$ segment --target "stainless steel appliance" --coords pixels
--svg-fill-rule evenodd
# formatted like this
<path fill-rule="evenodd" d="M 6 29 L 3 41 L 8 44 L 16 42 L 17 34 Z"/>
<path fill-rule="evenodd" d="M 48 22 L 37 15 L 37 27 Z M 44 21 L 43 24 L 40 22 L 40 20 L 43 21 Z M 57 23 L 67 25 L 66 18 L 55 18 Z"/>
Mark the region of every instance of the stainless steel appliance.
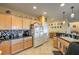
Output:
<path fill-rule="evenodd" d="M 32 30 L 33 42 L 33 46 L 36 47 L 42 44 L 47 41 L 48 37 L 48 30 L 45 30 L 49 28 L 45 27 L 45 29 L 43 26 L 37 23 L 35 25 L 34 23 Z"/>

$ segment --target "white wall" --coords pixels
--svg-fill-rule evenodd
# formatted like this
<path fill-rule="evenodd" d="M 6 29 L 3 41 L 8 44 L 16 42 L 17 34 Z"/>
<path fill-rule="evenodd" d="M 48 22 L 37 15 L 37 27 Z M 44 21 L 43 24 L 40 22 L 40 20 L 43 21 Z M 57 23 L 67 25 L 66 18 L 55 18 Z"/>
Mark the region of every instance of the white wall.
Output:
<path fill-rule="evenodd" d="M 68 26 L 68 22 L 65 20 L 57 20 L 55 21 L 50 21 L 48 22 L 49 26 L 48 25 L 49 29 L 49 32 L 58 32 L 65 33 L 67 30 Z M 61 26 L 61 28 L 53 28 L 51 27 L 55 26 L 58 27 L 56 26 Z M 56 24 L 60 23 L 58 24 L 63 23 L 62 25 L 58 25 Z M 54 24 L 55 25 L 50 25 L 50 24 Z"/>
<path fill-rule="evenodd" d="M 71 31 L 75 31 L 79 32 L 79 21 L 77 22 L 71 22 L 70 25 Z M 74 24 L 76 27 L 75 29 L 73 26 Z"/>

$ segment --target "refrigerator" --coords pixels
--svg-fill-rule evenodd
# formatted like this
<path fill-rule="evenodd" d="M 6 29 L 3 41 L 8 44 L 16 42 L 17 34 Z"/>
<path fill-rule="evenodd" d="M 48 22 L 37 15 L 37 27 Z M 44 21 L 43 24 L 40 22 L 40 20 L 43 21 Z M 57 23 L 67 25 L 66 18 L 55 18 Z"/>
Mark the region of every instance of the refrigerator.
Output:
<path fill-rule="evenodd" d="M 36 23 L 35 25 L 34 23 L 32 30 L 33 42 L 33 47 L 37 47 L 41 45 L 47 41 L 48 39 L 48 29 L 47 25 L 44 25 L 44 26 L 40 24 Z"/>
<path fill-rule="evenodd" d="M 32 31 L 33 41 L 33 47 L 36 47 L 40 45 L 40 25 L 38 24 L 34 24 Z"/>
<path fill-rule="evenodd" d="M 48 32 L 48 23 L 46 21 L 43 26 L 43 33 L 44 41 L 48 41 L 49 37 Z"/>

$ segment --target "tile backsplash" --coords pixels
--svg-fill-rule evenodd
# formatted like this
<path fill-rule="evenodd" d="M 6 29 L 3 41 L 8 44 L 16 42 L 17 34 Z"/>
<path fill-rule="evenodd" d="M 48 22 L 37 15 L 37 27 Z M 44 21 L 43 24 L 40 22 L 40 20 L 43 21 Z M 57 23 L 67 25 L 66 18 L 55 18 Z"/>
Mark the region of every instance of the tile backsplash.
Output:
<path fill-rule="evenodd" d="M 0 30 L 0 40 L 5 40 L 14 39 L 26 37 L 31 36 L 31 31 L 29 30 Z"/>

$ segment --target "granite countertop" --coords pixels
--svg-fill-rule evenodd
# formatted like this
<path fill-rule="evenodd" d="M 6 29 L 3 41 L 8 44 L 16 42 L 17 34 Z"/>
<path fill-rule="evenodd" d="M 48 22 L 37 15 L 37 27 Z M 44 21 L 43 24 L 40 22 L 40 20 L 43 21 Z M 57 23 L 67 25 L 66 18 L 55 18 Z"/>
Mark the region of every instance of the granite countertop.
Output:
<path fill-rule="evenodd" d="M 25 37 L 19 37 L 11 39 L 5 39 L 1 38 L 0 40 L 2 41 L 13 40 L 25 38 L 32 38 L 32 36 L 27 36 Z"/>
<path fill-rule="evenodd" d="M 79 42 L 79 39 L 75 39 L 68 37 L 59 37 L 70 42 Z"/>
<path fill-rule="evenodd" d="M 11 40 L 19 39 L 24 38 L 29 38 L 33 36 L 26 36 L 24 37 L 20 37 L 12 39 Z"/>

